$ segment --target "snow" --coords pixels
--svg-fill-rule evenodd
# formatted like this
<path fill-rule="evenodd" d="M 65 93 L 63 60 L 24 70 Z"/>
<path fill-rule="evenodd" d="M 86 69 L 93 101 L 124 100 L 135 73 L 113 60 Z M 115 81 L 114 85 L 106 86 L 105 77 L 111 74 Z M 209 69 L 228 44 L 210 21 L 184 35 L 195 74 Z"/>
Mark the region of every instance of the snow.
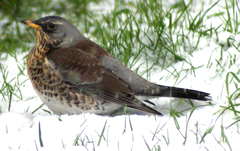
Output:
<path fill-rule="evenodd" d="M 173 72 L 176 68 L 179 72 L 182 69 L 188 69 L 191 67 L 185 62 L 178 62 L 172 67 L 168 67 L 167 70 L 160 70 L 152 71 L 150 77 L 151 81 L 163 85 L 167 85 L 194 89 L 211 93 L 214 105 L 210 106 L 203 102 L 193 101 L 196 105 L 204 105 L 195 109 L 192 115 L 187 102 L 183 102 L 177 110 L 182 111 L 188 108 L 177 120 L 181 129 L 178 130 L 173 119 L 169 114 L 170 105 L 175 107 L 179 104 L 179 99 L 160 98 L 153 100 L 156 104 L 155 108 L 165 115 L 162 117 L 157 116 L 135 115 L 122 115 L 114 117 L 101 116 L 84 113 L 80 115 L 64 115 L 60 117 L 46 112 L 43 109 L 49 110 L 44 106 L 34 114 L 30 113 L 42 104 L 41 100 L 37 96 L 28 79 L 21 89 L 24 101 L 19 101 L 15 98 L 12 102 L 11 107 L 11 111 L 8 111 L 8 101 L 0 100 L 0 106 L 3 112 L 0 116 L 0 150 L 32 150 L 38 150 L 42 151 L 53 150 L 67 150 L 71 151 L 78 150 L 88 151 L 95 150 L 102 150 L 106 151 L 119 150 L 135 150 L 148 150 L 148 148 L 155 150 L 190 150 L 239 150 L 239 142 L 240 138 L 239 131 L 237 124 L 230 126 L 235 120 L 234 112 L 227 111 L 222 115 L 217 111 L 222 110 L 221 106 L 227 106 L 228 103 L 225 82 L 227 72 L 234 72 L 239 71 L 240 65 L 239 59 L 240 53 L 232 46 L 222 53 L 222 60 L 224 71 L 220 72 L 222 67 L 218 66 L 216 60 L 219 60 L 221 49 L 218 44 L 226 44 L 229 36 L 235 38 L 235 43 L 239 41 L 239 36 L 226 32 L 221 32 L 218 36 L 211 39 L 201 38 L 199 45 L 199 50 L 195 52 L 190 56 L 182 52 L 189 62 L 196 67 L 203 65 L 203 67 L 195 70 L 195 74 L 189 72 L 185 79 L 185 73 L 181 74 L 177 83 L 175 77 L 169 75 L 169 71 Z M 15 59 L 9 56 L 6 61 L 1 61 L 4 67 L 9 71 L 8 80 L 15 78 L 19 71 Z M 213 130 L 199 143 L 206 130 L 213 127 Z M 236 58 L 236 63 L 232 65 L 229 64 L 230 54 Z M 236 89 L 234 84 L 232 82 L 228 87 L 231 93 Z M 22 54 L 17 56 L 20 61 L 27 54 Z M 217 27 L 220 19 L 216 17 L 216 21 L 212 20 Z M 221 4 L 212 12 L 218 12 L 221 8 Z M 20 81 L 26 80 L 27 76 L 20 76 Z M 197 37 L 191 39 L 193 44 L 197 42 Z M 208 69 L 209 59 L 212 64 Z M 78 145 L 74 145 L 76 138 Z M 226 135 L 225 141 L 222 134 Z M 41 138 L 43 146 L 41 146 L 40 139 Z M 187 133 L 186 142 L 184 137 Z M 189 123 L 185 122 L 190 118 Z M 164 77 L 161 81 L 159 77 Z M 0 84 L 2 84 L 2 79 L 0 79 Z M 231 145 L 230 149 L 227 141 Z M 30 97 L 36 97 L 29 100 Z M 101 133 L 104 133 L 101 139 Z M 237 98 L 236 102 L 240 101 Z"/>

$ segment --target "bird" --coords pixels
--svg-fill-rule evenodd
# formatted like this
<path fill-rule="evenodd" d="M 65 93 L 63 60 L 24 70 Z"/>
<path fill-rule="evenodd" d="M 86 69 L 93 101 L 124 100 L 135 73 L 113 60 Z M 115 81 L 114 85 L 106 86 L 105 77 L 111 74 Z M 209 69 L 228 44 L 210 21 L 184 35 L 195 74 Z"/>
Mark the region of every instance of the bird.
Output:
<path fill-rule="evenodd" d="M 146 113 L 162 116 L 161 112 L 150 106 L 155 104 L 148 100 L 151 98 L 165 97 L 191 99 L 202 101 L 212 101 L 212 97 L 209 93 L 188 89 L 161 85 L 152 83 L 137 74 L 124 65 L 116 58 L 99 45 L 87 38 L 71 23 L 67 20 L 59 16 L 46 16 L 36 20 L 22 20 L 21 22 L 31 27 L 35 30 L 37 39 L 36 43 L 30 52 L 27 59 L 27 72 L 32 85 L 42 102 L 55 114 L 60 115 L 66 114 L 73 115 L 71 114 L 93 113 L 93 114 L 110 116 L 123 107 L 132 108 L 140 111 Z"/>

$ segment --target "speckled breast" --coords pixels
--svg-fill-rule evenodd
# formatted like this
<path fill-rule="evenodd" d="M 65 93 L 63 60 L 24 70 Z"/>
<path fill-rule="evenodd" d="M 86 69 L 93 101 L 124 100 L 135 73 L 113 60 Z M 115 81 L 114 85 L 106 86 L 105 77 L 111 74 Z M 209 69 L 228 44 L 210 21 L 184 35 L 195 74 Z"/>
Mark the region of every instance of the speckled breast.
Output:
<path fill-rule="evenodd" d="M 59 115 L 64 114 L 78 114 L 84 112 L 91 112 L 95 113 L 101 110 L 104 110 L 104 108 L 98 105 L 100 103 L 90 97 L 80 93 L 77 93 L 69 86 L 63 81 L 59 75 L 57 70 L 53 69 L 45 56 L 45 54 L 40 48 L 35 46 L 28 56 L 27 64 L 29 77 L 34 88 L 38 95 L 44 103 L 48 106 L 50 110 Z"/>

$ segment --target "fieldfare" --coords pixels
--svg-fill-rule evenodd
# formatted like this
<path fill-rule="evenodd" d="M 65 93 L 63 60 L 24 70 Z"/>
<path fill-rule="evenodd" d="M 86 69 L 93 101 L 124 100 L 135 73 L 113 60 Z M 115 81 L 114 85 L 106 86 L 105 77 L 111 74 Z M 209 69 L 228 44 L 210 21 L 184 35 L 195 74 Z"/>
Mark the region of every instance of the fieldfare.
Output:
<path fill-rule="evenodd" d="M 83 36 L 74 25 L 65 19 L 57 16 L 47 16 L 34 21 L 27 20 L 21 21 L 25 24 L 35 29 L 37 40 L 36 44 L 29 54 L 27 61 L 28 74 L 32 84 L 36 92 L 40 98 L 54 113 L 59 115 L 64 114 L 79 114 L 84 112 L 88 112 L 103 115 L 110 115 L 116 111 L 123 107 L 133 108 L 142 111 L 158 115 L 163 114 L 147 105 L 152 102 L 147 100 L 148 98 L 165 97 L 171 97 L 191 99 L 206 101 L 212 101 L 211 97 L 209 93 L 202 92 L 188 89 L 165 86 L 152 83 L 139 76 L 124 65 L 99 45 Z M 139 98 L 147 98 L 142 100 Z"/>

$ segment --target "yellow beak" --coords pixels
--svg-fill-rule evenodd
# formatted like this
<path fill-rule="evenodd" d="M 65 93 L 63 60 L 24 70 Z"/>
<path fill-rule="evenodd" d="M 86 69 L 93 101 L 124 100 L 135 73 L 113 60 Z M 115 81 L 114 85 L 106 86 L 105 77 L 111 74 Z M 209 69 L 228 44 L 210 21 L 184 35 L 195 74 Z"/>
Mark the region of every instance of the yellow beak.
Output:
<path fill-rule="evenodd" d="M 29 20 L 25 20 L 21 21 L 21 22 L 29 26 L 34 28 L 35 29 L 41 30 L 42 28 L 42 27 L 36 24 Z"/>

